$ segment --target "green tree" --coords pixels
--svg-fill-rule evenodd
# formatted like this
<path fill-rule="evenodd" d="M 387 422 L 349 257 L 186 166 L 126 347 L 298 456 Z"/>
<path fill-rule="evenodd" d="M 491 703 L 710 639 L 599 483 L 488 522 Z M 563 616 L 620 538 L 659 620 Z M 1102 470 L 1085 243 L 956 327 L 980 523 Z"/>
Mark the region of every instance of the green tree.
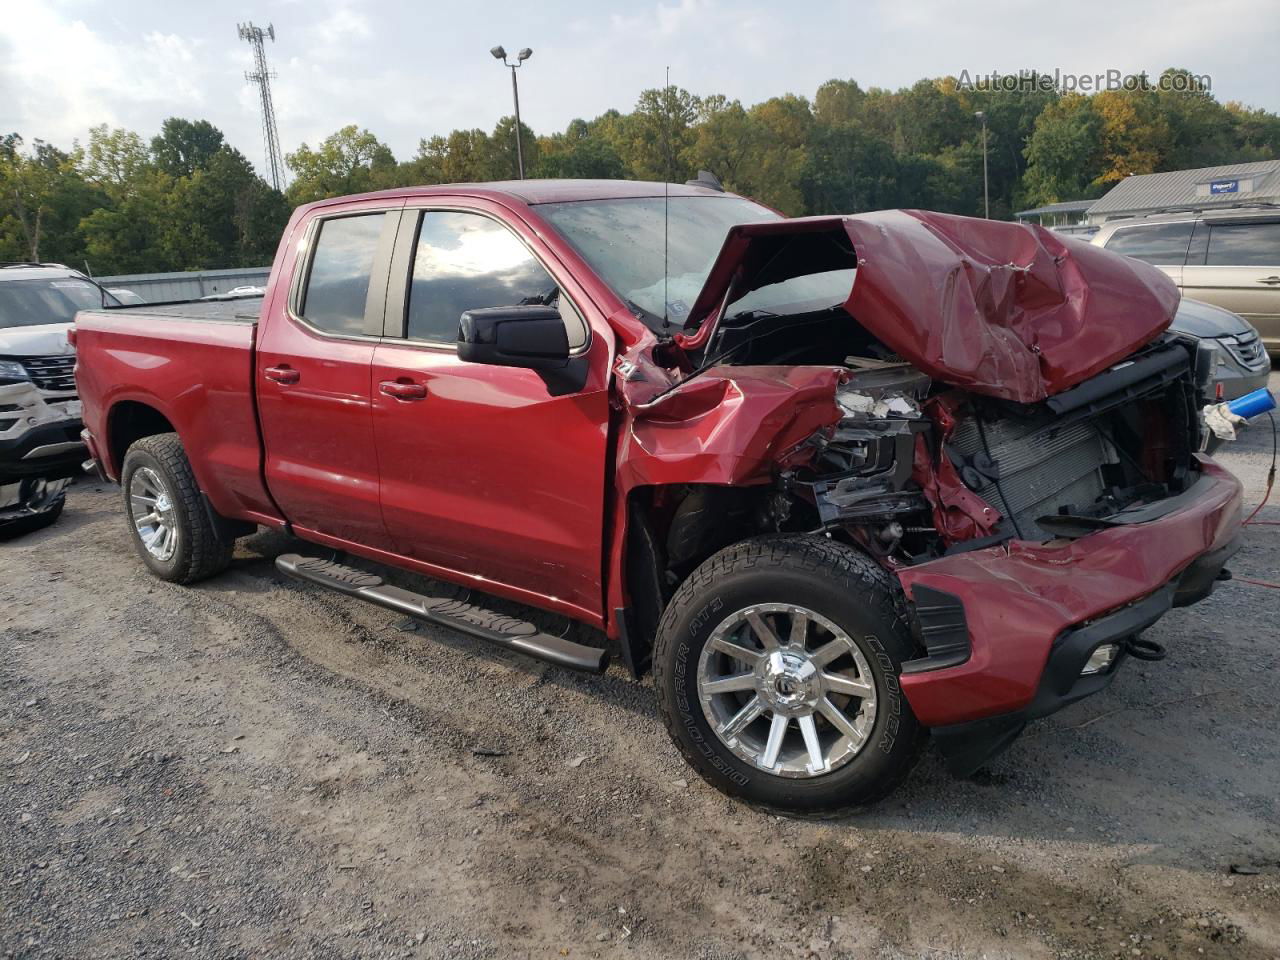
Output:
<path fill-rule="evenodd" d="M 809 138 L 813 127 L 813 117 L 807 99 L 788 94 L 754 105 L 748 112 L 748 121 L 755 130 L 748 171 L 741 178 L 748 193 L 762 202 L 792 215 L 806 213 L 801 186 L 801 180 L 807 163 Z"/>
<path fill-rule="evenodd" d="M 642 92 L 633 113 L 626 123 L 614 124 L 622 141 L 618 151 L 635 179 L 681 182 L 692 177 L 693 173 L 686 158 L 694 139 L 693 127 L 698 117 L 699 99 L 681 87 L 669 86 L 662 89 L 650 89 Z"/>
<path fill-rule="evenodd" d="M 538 139 L 538 147 L 540 159 L 533 173 L 537 177 L 558 178 L 621 179 L 626 177 L 626 167 L 614 148 L 605 138 L 593 135 L 590 126 L 586 121 L 578 119 L 571 122 L 564 133 Z"/>
<path fill-rule="evenodd" d="M 286 155 L 285 162 L 295 174 L 295 181 L 288 186 L 287 195 L 295 205 L 331 197 L 364 192 L 386 186 L 396 175 L 396 163 L 391 150 L 371 133 L 352 124 L 329 136 L 313 151 L 304 141 L 295 152 Z"/>
<path fill-rule="evenodd" d="M 160 134 L 151 139 L 151 155 L 159 168 L 173 177 L 189 176 L 195 172 L 206 168 L 225 143 L 222 132 L 206 120 L 193 121 L 170 117 L 163 122 Z"/>
<path fill-rule="evenodd" d="M 86 179 L 103 189 L 109 196 L 118 197 L 127 193 L 131 185 L 145 176 L 152 164 L 147 150 L 138 134 L 121 128 L 112 129 L 105 124 L 90 128 L 88 143 L 81 158 L 81 169 Z"/>
<path fill-rule="evenodd" d="M 1068 94 L 1045 108 L 1037 118 L 1025 151 L 1027 166 L 1023 187 L 1025 202 L 1033 205 L 1077 199 L 1097 194 L 1094 184 L 1102 172 L 1103 162 L 1101 138 L 1102 119 L 1094 109 L 1091 98 L 1080 94 Z"/>
<path fill-rule="evenodd" d="M 728 101 L 723 95 L 712 95 L 701 100 L 697 124 L 686 155 L 692 170 L 707 170 L 715 174 L 728 189 L 736 191 L 748 189 L 750 160 L 758 150 L 762 126 L 753 122 L 739 100 Z"/>
<path fill-rule="evenodd" d="M 417 173 L 413 182 L 426 183 L 444 183 L 477 182 L 493 178 L 489 176 L 489 164 L 494 152 L 490 147 L 488 134 L 479 129 L 453 131 L 447 137 L 439 135 L 420 141 L 418 153 L 411 163 Z"/>
<path fill-rule="evenodd" d="M 80 230 L 84 237 L 87 257 L 95 273 L 106 274 L 155 272 L 188 268 L 192 265 L 173 259 L 166 242 L 175 227 L 174 216 L 183 216 L 174 206 L 174 179 L 155 167 L 143 167 L 128 184 L 127 190 L 117 185 L 109 195 L 111 202 L 93 211 L 81 220 Z"/>
<path fill-rule="evenodd" d="M 814 114 L 816 122 L 821 126 L 832 126 L 862 120 L 862 112 L 867 96 L 856 81 L 832 79 L 819 87 L 814 99 Z"/>

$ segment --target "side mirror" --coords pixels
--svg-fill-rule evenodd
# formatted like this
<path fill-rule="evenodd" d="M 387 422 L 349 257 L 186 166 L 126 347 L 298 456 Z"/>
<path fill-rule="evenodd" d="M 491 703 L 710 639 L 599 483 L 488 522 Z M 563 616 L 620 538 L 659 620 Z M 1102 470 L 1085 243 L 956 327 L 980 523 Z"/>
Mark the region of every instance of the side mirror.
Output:
<path fill-rule="evenodd" d="M 568 366 L 570 358 L 567 332 L 559 311 L 555 307 L 531 304 L 468 310 L 461 315 L 457 347 L 459 359 L 469 362 L 546 371 L 560 370 Z"/>

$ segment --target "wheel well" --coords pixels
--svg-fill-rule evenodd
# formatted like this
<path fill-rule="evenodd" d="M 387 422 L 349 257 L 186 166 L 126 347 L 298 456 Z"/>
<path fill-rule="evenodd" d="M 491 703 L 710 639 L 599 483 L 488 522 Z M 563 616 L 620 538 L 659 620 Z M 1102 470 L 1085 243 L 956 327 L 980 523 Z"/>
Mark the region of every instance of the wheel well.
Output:
<path fill-rule="evenodd" d="M 740 488 L 706 484 L 689 484 L 645 487 L 632 491 L 628 504 L 628 520 L 623 573 L 628 601 L 628 628 L 636 666 L 647 661 L 647 653 L 667 604 L 681 583 L 704 561 L 725 547 L 761 533 L 777 530 L 769 509 L 769 487 Z"/>
<path fill-rule="evenodd" d="M 108 447 L 112 462 L 118 471 L 122 468 L 123 458 L 129 447 L 138 440 L 153 435 L 174 432 L 174 428 L 167 418 L 153 407 L 137 401 L 124 401 L 111 408 L 108 420 Z"/>

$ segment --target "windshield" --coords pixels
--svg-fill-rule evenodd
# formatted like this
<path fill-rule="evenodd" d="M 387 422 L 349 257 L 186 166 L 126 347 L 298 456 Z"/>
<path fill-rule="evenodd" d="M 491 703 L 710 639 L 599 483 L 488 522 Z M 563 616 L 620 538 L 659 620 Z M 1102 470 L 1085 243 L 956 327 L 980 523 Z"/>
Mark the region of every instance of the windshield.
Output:
<path fill-rule="evenodd" d="M 633 306 L 652 327 L 660 330 L 664 316 L 676 327 L 681 327 L 708 275 L 729 228 L 737 224 L 781 219 L 777 213 L 741 197 L 671 196 L 667 221 L 667 267 L 664 284 L 664 201 L 663 197 L 564 202 L 539 205 L 538 211 L 555 226 L 604 281 Z M 848 298 L 854 271 L 847 270 L 796 277 L 753 291 L 731 306 L 730 313 L 752 310 L 783 312 L 783 308 L 832 306 Z"/>
<path fill-rule="evenodd" d="M 66 323 L 71 323 L 78 310 L 99 308 L 104 304 L 117 305 L 117 301 L 92 282 L 78 277 L 61 277 L 49 279 L 0 280 L 0 328 Z"/>

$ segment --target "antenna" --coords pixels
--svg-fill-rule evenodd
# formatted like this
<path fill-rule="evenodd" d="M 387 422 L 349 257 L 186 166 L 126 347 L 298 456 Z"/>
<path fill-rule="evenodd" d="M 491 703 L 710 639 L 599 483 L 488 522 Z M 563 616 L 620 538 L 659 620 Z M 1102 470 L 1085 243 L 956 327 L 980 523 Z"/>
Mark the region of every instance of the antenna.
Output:
<path fill-rule="evenodd" d="M 264 137 L 267 160 L 267 170 L 271 184 L 278 191 L 283 189 L 283 176 L 284 166 L 282 161 L 279 140 L 270 87 L 270 79 L 276 77 L 276 73 L 268 69 L 264 47 L 264 38 L 275 40 L 273 24 L 264 31 L 251 22 L 237 25 L 239 38 L 250 42 L 254 49 L 255 69 L 245 73 L 245 80 L 259 86 Z"/>
<path fill-rule="evenodd" d="M 669 184 L 673 175 L 671 146 L 670 85 L 670 68 L 668 64 L 666 71 L 663 95 L 664 125 L 664 143 L 666 150 L 667 169 L 664 184 L 663 264 L 664 270 L 663 283 L 664 287 L 663 322 L 664 329 L 670 329 L 668 284 L 669 270 L 668 264 L 669 246 Z"/>

